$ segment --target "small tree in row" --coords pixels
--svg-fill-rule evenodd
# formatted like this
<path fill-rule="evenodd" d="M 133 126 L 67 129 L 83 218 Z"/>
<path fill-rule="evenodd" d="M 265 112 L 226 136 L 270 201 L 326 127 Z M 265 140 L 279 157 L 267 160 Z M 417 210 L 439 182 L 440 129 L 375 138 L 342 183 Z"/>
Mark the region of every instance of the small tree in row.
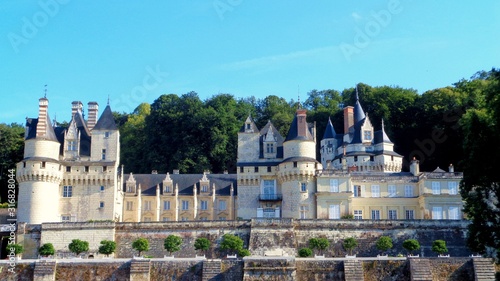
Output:
<path fill-rule="evenodd" d="M 433 243 L 431 250 L 439 255 L 441 255 L 447 252 L 448 252 L 448 250 L 446 246 L 446 242 L 443 240 L 435 240 Z"/>
<path fill-rule="evenodd" d="M 408 252 L 410 254 L 411 254 L 415 251 L 420 249 L 420 245 L 418 241 L 414 239 L 408 239 L 404 241 L 402 245 Z"/>
<path fill-rule="evenodd" d="M 346 251 L 349 251 L 349 255 L 352 255 L 352 250 L 359 245 L 356 239 L 352 237 L 348 237 L 350 238 L 345 239 L 343 243 L 343 246 Z"/>
<path fill-rule="evenodd" d="M 52 243 L 44 243 L 39 249 L 39 253 L 41 256 L 48 257 L 46 256 L 54 255 L 55 251 L 54 247 Z"/>
<path fill-rule="evenodd" d="M 182 244 L 182 239 L 178 236 L 173 235 L 169 235 L 164 241 L 164 247 L 169 253 L 171 255 L 175 252 L 179 251 L 182 248 L 180 247 Z"/>
<path fill-rule="evenodd" d="M 309 248 L 313 250 L 316 249 L 318 249 L 319 254 L 322 255 L 324 250 L 326 250 L 329 246 L 329 241 L 325 238 L 311 238 L 309 241 Z"/>
<path fill-rule="evenodd" d="M 143 237 L 136 239 L 132 244 L 132 248 L 138 251 L 138 256 L 141 256 L 141 253 L 145 251 L 149 251 L 149 241 L 145 238 L 141 238 Z"/>
<path fill-rule="evenodd" d="M 99 246 L 98 251 L 101 254 L 103 254 L 107 257 L 111 254 L 115 252 L 116 248 L 116 242 L 108 240 L 104 240 L 100 242 L 101 245 Z"/>
<path fill-rule="evenodd" d="M 376 244 L 376 248 L 384 253 L 393 247 L 392 239 L 390 237 L 386 236 L 382 236 L 377 240 Z"/>
<path fill-rule="evenodd" d="M 79 256 L 81 253 L 86 252 L 89 250 L 89 242 L 80 240 L 81 239 L 73 239 L 71 243 L 68 246 L 69 250 Z"/>
<path fill-rule="evenodd" d="M 12 253 L 16 255 L 16 256 L 20 254 L 24 251 L 24 247 L 22 245 L 15 243 L 11 244 L 8 244 L 6 248 L 7 252 L 7 254 L 11 254 Z"/>
<path fill-rule="evenodd" d="M 222 241 L 220 245 L 220 249 L 224 250 L 228 250 L 233 253 L 236 253 L 242 257 L 250 255 L 250 251 L 246 249 L 243 248 L 243 240 L 239 237 L 235 235 L 229 234 L 225 234 Z"/>
<path fill-rule="evenodd" d="M 197 250 L 201 252 L 203 254 L 210 248 L 211 244 L 210 240 L 209 240 L 206 238 L 200 237 L 195 240 L 194 246 L 195 250 Z"/>
<path fill-rule="evenodd" d="M 298 253 L 299 255 L 299 257 L 308 257 L 312 256 L 313 252 L 310 248 L 304 247 L 306 248 L 301 248 Z"/>

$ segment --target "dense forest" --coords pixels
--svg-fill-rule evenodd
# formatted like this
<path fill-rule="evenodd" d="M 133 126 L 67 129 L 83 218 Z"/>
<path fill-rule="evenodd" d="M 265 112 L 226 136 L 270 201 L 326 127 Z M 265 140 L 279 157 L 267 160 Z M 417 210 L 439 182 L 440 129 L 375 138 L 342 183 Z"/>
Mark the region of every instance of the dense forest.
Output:
<path fill-rule="evenodd" d="M 429 171 L 439 167 L 445 169 L 452 163 L 457 171 L 464 171 L 464 179 L 461 185 L 461 191 L 466 203 L 465 210 L 473 221 L 469 242 L 480 252 L 489 247 L 500 253 L 500 221 L 499 202 L 500 194 L 498 165 L 496 161 L 500 158 L 500 70 L 479 71 L 469 79 L 463 79 L 449 86 L 432 90 L 419 94 L 415 90 L 392 86 L 374 87 L 361 83 L 357 85 L 360 101 L 376 130 L 380 129 L 384 119 L 385 130 L 395 145 L 394 150 L 405 157 L 404 169 L 408 170 L 408 161 L 414 157 L 420 160 L 422 171 Z M 152 169 L 164 174 L 178 168 L 182 173 L 200 173 L 206 169 L 218 174 L 226 170 L 232 173 L 236 173 L 237 134 L 246 117 L 250 115 L 261 129 L 269 120 L 276 126 L 282 135 L 286 135 L 298 105 L 308 109 L 308 122 L 316 122 L 318 145 L 330 117 L 337 133 L 343 133 L 343 118 L 342 107 L 355 104 L 355 87 L 340 91 L 331 89 L 323 90 L 311 90 L 303 102 L 271 95 L 263 99 L 251 97 L 237 99 L 232 94 L 219 94 L 202 101 L 194 91 L 182 95 L 166 94 L 159 97 L 151 104 L 142 103 L 131 113 L 114 113 L 121 135 L 121 160 L 126 172 L 150 173 Z M 16 162 L 22 160 L 24 128 L 19 124 L 0 124 L 0 168 L 1 200 L 5 201 L 8 176 L 8 169 L 14 168 Z"/>

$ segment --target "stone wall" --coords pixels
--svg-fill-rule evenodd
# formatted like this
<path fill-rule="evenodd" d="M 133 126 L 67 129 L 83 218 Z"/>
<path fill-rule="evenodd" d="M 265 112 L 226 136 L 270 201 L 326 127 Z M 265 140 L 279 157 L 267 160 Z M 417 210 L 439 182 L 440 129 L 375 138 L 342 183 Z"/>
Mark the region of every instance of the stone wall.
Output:
<path fill-rule="evenodd" d="M 77 275 L 79 280 L 129 280 L 130 270 L 130 262 L 118 261 L 111 260 L 104 262 L 102 260 L 98 262 L 80 262 L 72 260 L 59 260 L 56 267 L 55 280 L 74 280 Z"/>
<path fill-rule="evenodd" d="M 296 274 L 297 280 L 320 281 L 324 280 L 339 281 L 344 281 L 344 269 L 343 262 L 338 260 L 324 259 L 308 259 L 296 258 L 296 266 L 297 272 Z"/>
<path fill-rule="evenodd" d="M 430 258 L 429 261 L 430 261 L 432 276 L 434 281 L 460 280 L 467 281 L 474 281 L 474 270 L 472 262 L 470 258 Z"/>

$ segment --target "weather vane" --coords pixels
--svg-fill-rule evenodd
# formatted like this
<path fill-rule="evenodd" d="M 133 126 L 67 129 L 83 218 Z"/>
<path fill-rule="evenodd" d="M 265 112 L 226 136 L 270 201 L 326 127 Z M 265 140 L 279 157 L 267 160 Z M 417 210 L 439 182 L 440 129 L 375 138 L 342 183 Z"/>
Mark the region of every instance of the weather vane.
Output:
<path fill-rule="evenodd" d="M 44 94 L 44 98 L 48 97 L 47 96 L 47 84 L 45 84 Z"/>

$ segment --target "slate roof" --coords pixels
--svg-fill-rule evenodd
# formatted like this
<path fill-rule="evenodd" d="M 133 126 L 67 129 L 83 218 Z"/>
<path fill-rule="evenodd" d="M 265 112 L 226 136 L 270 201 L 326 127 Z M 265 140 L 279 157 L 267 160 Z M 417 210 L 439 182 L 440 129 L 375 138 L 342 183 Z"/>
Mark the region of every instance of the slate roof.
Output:
<path fill-rule="evenodd" d="M 251 117 L 250 115 L 249 117 L 248 115 L 247 120 L 250 119 L 251 128 L 255 133 L 258 132 L 259 132 L 259 130 L 255 123 Z M 239 132 L 244 133 L 246 130 L 246 122 L 248 121 L 245 121 L 245 122 L 240 129 Z"/>
<path fill-rule="evenodd" d="M 26 126 L 28 131 L 26 136 L 26 140 L 36 138 L 37 130 L 37 126 L 39 119 L 37 118 L 27 118 L 26 121 Z M 45 139 L 54 141 L 58 141 L 58 137 L 57 139 L 52 123 L 50 120 L 48 112 L 47 115 L 47 123 Z"/>
<path fill-rule="evenodd" d="M 176 185 L 178 185 L 179 191 L 179 195 L 193 195 L 193 188 L 196 183 L 198 194 L 200 193 L 200 181 L 203 177 L 203 174 L 171 174 L 169 175 L 173 182 L 172 188 L 174 189 Z M 209 191 L 215 183 L 216 195 L 222 195 L 229 196 L 231 184 L 233 185 L 234 191 L 234 195 L 237 195 L 237 174 L 206 174 L 207 177 L 210 182 Z M 159 184 L 161 194 L 163 194 L 163 181 L 167 174 L 133 174 L 137 185 L 141 185 L 142 194 L 145 195 L 156 196 L 156 185 Z M 126 180 L 124 183 L 124 191 L 126 186 Z M 126 177 L 127 180 L 129 177 Z"/>
<path fill-rule="evenodd" d="M 109 105 L 107 105 L 101 116 L 94 127 L 93 130 L 118 130 L 118 128 L 115 122 L 111 109 Z"/>
<path fill-rule="evenodd" d="M 264 149 L 263 142 L 265 138 L 265 136 L 268 132 L 270 128 L 271 129 L 273 134 L 276 139 L 276 146 L 277 151 L 276 158 L 283 158 L 283 138 L 279 132 L 276 128 L 271 122 L 272 121 L 268 121 L 268 123 L 260 130 L 260 134 L 259 145 L 260 145 L 259 158 L 264 158 Z"/>
<path fill-rule="evenodd" d="M 323 137 L 323 139 L 326 139 L 335 138 L 336 134 L 336 133 L 332 124 L 330 117 L 329 117 L 328 121 Z"/>
<path fill-rule="evenodd" d="M 296 140 L 308 140 L 313 141 L 314 139 L 311 133 L 311 129 L 314 125 L 310 123 L 307 123 L 308 127 L 306 131 L 306 136 L 299 136 L 298 134 L 297 115 L 295 115 L 289 130 L 286 138 L 285 141 Z"/>

